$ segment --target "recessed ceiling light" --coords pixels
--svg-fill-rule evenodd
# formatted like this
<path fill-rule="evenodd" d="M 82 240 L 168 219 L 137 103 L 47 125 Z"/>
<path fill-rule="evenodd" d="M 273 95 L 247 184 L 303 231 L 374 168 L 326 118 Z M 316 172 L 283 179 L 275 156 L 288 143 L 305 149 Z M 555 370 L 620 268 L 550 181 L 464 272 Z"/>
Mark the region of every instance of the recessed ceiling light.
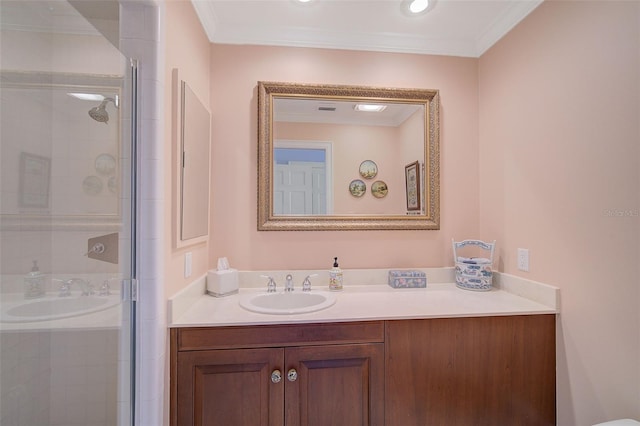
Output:
<path fill-rule="evenodd" d="M 401 9 L 403 14 L 410 17 L 413 17 L 425 15 L 427 13 L 435 7 L 438 0 L 402 0 L 401 5 Z"/>
<path fill-rule="evenodd" d="M 424 11 L 428 8 L 429 4 L 429 0 L 412 0 L 408 7 L 410 12 L 416 14 L 420 13 Z"/>
<path fill-rule="evenodd" d="M 353 107 L 356 111 L 371 112 L 381 112 L 385 110 L 386 109 L 386 105 L 371 104 L 357 104 Z"/>

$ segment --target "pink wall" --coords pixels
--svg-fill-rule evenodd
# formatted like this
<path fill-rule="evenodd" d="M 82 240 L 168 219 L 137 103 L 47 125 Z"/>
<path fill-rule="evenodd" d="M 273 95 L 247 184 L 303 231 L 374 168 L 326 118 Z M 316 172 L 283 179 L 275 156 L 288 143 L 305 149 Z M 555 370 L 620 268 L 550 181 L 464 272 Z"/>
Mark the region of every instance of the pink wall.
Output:
<path fill-rule="evenodd" d="M 233 266 L 242 269 L 278 269 L 329 268 L 332 256 L 339 256 L 344 268 L 442 266 L 451 264 L 450 238 L 498 239 L 498 269 L 561 287 L 562 305 L 558 331 L 558 425 L 587 425 L 614 418 L 640 417 L 640 261 L 640 179 L 639 38 L 640 4 L 636 2 L 572 2 L 546 1 L 480 59 L 297 48 L 209 45 L 190 7 L 183 1 L 166 3 L 167 70 L 179 66 L 205 101 L 208 87 L 213 118 L 211 244 L 194 248 L 194 277 L 200 276 L 221 256 L 228 256 Z M 256 231 L 257 149 L 256 84 L 258 80 L 428 88 L 441 90 L 441 207 L 442 227 L 440 231 L 314 232 L 260 232 Z M 168 296 L 188 284 L 181 276 L 184 250 L 166 249 Z M 515 269 L 515 253 L 518 246 L 531 249 L 531 272 L 523 274 Z M 166 206 L 166 229 L 170 229 L 171 207 Z M 165 176 L 164 188 L 172 188 L 171 176 Z"/>
<path fill-rule="evenodd" d="M 481 237 L 498 240 L 499 269 L 560 287 L 562 304 L 558 330 L 558 425 L 589 425 L 610 419 L 628 417 L 640 419 L 640 242 L 640 132 L 639 128 L 640 70 L 640 2 L 570 2 L 546 1 L 479 60 L 480 224 Z M 516 248 L 529 248 L 531 256 L 530 273 L 516 271 Z"/>
<path fill-rule="evenodd" d="M 478 101 L 477 60 L 465 58 L 298 48 L 211 45 L 211 84 L 213 177 L 211 226 L 213 233 L 209 264 L 214 265 L 217 257 L 226 255 L 233 266 L 242 269 L 285 269 L 330 268 L 332 257 L 339 256 L 343 268 L 441 266 L 451 264 L 450 239 L 475 238 L 479 232 L 477 183 L 478 175 Z M 327 231 L 257 232 L 257 96 L 256 88 L 258 80 L 395 87 L 439 89 L 441 98 L 441 231 Z"/>
<path fill-rule="evenodd" d="M 179 69 L 179 78 L 187 83 L 205 105 L 210 103 L 210 67 L 209 53 L 210 43 L 189 0 L 174 0 L 166 3 L 166 13 L 165 88 L 165 149 L 164 156 L 166 163 L 163 185 L 165 192 L 165 200 L 172 200 L 164 206 L 164 219 L 165 239 L 168 243 L 165 248 L 165 280 L 166 296 L 170 297 L 195 279 L 204 275 L 210 267 L 209 246 L 208 242 L 177 249 L 175 243 L 176 214 L 179 203 L 179 197 L 175 187 L 177 180 L 177 170 L 175 166 L 178 162 L 176 150 L 178 141 L 173 138 L 174 130 L 172 120 L 174 112 L 171 104 L 176 101 L 172 95 L 172 72 L 175 67 Z M 184 279 L 184 254 L 191 251 L 193 258 L 192 277 Z"/>
<path fill-rule="evenodd" d="M 418 110 L 403 123 L 398 129 L 398 140 L 400 144 L 400 154 L 403 164 L 407 164 L 419 160 L 423 163 L 424 157 L 424 152 L 423 145 L 412 143 L 416 135 L 421 135 L 425 133 L 424 118 L 424 111 Z M 402 174 L 404 181 L 404 171 L 403 169 Z"/>

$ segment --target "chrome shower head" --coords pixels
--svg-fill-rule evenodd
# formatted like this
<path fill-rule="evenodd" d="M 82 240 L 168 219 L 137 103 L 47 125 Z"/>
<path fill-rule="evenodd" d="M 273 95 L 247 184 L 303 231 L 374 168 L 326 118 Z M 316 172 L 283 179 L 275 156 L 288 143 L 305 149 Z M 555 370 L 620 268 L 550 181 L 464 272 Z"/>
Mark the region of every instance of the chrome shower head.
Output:
<path fill-rule="evenodd" d="M 106 110 L 106 106 L 109 101 L 113 102 L 117 109 L 118 105 L 117 100 L 110 98 L 105 98 L 99 106 L 91 108 L 88 112 L 89 116 L 93 119 L 99 122 L 104 122 L 102 123 L 108 124 L 109 119 L 109 115 Z"/>

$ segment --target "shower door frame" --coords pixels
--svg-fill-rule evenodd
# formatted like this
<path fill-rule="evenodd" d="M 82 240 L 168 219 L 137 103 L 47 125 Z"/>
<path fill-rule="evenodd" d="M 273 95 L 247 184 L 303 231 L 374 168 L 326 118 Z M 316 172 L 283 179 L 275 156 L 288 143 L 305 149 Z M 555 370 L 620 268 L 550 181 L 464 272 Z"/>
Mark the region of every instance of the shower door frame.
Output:
<path fill-rule="evenodd" d="M 138 261 L 139 257 L 138 230 L 138 164 L 139 160 L 138 155 L 139 132 L 138 119 L 138 63 L 136 59 L 129 58 L 130 76 L 131 87 L 129 93 L 131 97 L 130 152 L 131 163 L 130 176 L 130 235 L 131 239 L 130 252 L 130 292 L 130 300 L 129 304 L 130 314 L 130 321 L 129 334 L 130 340 L 129 403 L 129 425 L 136 426 L 137 362 L 137 322 L 138 280 Z"/>
<path fill-rule="evenodd" d="M 73 215 L 7 214 L 2 217 L 2 230 L 17 231 L 34 228 L 59 232 L 68 229 L 94 229 L 100 232 L 117 232 L 126 231 L 126 237 L 120 242 L 129 241 L 128 257 L 118 271 L 122 278 L 121 289 L 122 293 L 121 306 L 124 320 L 117 327 L 127 332 L 118 362 L 119 368 L 113 373 L 127 383 L 117 387 L 127 392 L 124 398 L 120 395 L 116 408 L 118 412 L 116 416 L 119 426 L 136 425 L 137 379 L 138 371 L 137 367 L 138 323 L 137 312 L 139 260 L 139 182 L 139 110 L 138 61 L 130 58 L 124 70 L 125 78 L 119 77 L 124 84 L 110 86 L 85 84 L 75 85 L 67 83 L 78 76 L 71 73 L 60 73 L 56 74 L 37 72 L 3 71 L 3 77 L 8 77 L 9 83 L 3 81 L 3 86 L 19 89 L 86 89 L 91 87 L 108 90 L 120 89 L 119 95 L 125 94 L 122 98 L 130 100 L 130 117 L 120 117 L 118 133 L 119 146 L 118 147 L 119 157 L 129 157 L 128 183 L 129 188 L 123 192 L 129 196 L 125 199 L 118 198 L 115 214 Z M 111 79 L 116 80 L 116 76 L 99 76 L 98 79 Z M 129 122 L 128 130 L 121 122 L 123 118 Z"/>

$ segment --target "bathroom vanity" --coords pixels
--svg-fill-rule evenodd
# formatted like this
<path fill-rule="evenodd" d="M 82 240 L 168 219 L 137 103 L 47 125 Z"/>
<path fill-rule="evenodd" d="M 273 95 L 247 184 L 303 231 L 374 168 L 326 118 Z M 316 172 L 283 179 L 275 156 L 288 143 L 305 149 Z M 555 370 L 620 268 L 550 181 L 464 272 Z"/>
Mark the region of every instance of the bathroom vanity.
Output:
<path fill-rule="evenodd" d="M 295 425 L 384 424 L 384 322 L 355 322 L 348 323 L 289 325 L 273 325 L 242 327 L 183 328 L 172 330 L 173 377 L 177 386 L 173 406 L 176 425 Z"/>
<path fill-rule="evenodd" d="M 171 324 L 171 424 L 175 426 L 200 425 L 398 425 L 528 425 L 555 425 L 555 308 L 500 289 L 479 293 L 461 290 L 450 284 L 436 284 L 424 289 L 397 290 L 384 286 L 367 286 L 347 288 L 332 307 L 319 312 L 292 316 L 258 314 L 241 309 L 238 302 L 243 292 L 262 291 L 241 289 L 241 294 L 221 299 L 203 296 Z"/>

